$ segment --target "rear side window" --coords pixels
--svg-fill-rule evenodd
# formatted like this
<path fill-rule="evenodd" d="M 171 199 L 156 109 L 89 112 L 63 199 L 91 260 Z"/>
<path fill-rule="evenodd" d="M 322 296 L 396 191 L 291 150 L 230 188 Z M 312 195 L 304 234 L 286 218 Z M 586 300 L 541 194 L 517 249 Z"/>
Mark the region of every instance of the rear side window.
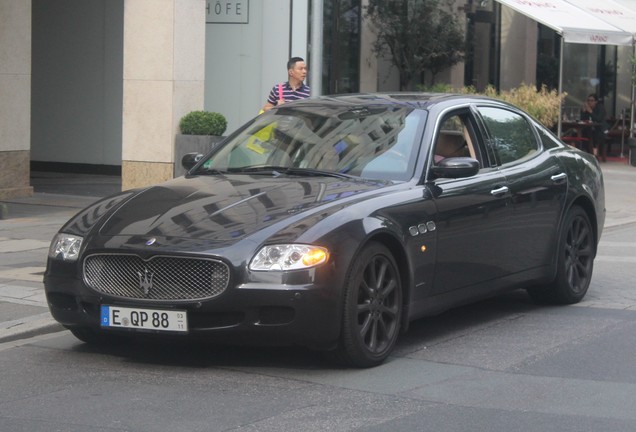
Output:
<path fill-rule="evenodd" d="M 528 157 L 534 153 L 539 149 L 532 127 L 524 117 L 514 112 L 504 109 L 492 107 L 482 107 L 478 108 L 488 132 L 489 142 L 498 155 L 502 165 L 522 160 Z"/>
<path fill-rule="evenodd" d="M 564 146 L 563 145 L 556 136 L 547 130 L 541 125 L 535 123 L 535 127 L 538 133 L 543 146 L 545 149 L 549 149 L 556 148 Z"/>

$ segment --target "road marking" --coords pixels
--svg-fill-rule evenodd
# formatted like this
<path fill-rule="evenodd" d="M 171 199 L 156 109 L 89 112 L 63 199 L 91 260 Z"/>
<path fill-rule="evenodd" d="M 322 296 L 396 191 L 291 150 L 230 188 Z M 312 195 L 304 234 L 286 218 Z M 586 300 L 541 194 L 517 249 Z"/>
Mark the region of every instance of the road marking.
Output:
<path fill-rule="evenodd" d="M 605 241 L 601 241 L 598 246 L 618 247 L 629 247 L 636 248 L 636 242 L 621 242 Z"/>
<path fill-rule="evenodd" d="M 595 259 L 595 262 L 603 262 L 624 263 L 636 263 L 636 257 L 622 256 L 599 255 L 597 255 Z"/>
<path fill-rule="evenodd" d="M 602 298 L 595 298 L 589 295 L 579 303 L 568 305 L 568 307 L 578 307 L 598 309 L 625 310 L 623 311 L 636 311 L 636 305 L 634 302 L 630 303 L 617 301 L 613 302 Z"/>

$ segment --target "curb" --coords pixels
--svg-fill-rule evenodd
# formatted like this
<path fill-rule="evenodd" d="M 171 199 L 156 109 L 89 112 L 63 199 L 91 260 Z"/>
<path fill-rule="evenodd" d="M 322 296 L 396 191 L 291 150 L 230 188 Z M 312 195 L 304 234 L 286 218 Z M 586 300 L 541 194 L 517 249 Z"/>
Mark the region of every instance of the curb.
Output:
<path fill-rule="evenodd" d="M 64 330 L 63 326 L 53 319 L 49 312 L 45 312 L 37 315 L 0 323 L 0 343 L 8 342 L 26 338 L 37 335 L 58 332 Z"/>

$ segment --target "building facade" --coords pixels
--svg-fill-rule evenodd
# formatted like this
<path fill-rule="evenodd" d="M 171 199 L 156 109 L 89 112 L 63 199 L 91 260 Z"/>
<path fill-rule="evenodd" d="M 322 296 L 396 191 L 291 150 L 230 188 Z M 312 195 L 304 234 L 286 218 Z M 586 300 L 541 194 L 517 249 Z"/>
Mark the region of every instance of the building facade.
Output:
<path fill-rule="evenodd" d="M 181 156 L 174 152 L 179 119 L 189 111 L 203 109 L 223 113 L 228 120 L 228 133 L 257 114 L 273 85 L 286 79 L 285 63 L 290 56 L 306 57 L 310 70 L 310 83 L 322 94 L 398 90 L 398 76 L 390 61 L 373 54 L 374 31 L 364 17 L 367 0 L 323 0 L 320 4 L 307 0 L 0 0 L 0 199 L 32 194 L 29 179 L 30 169 L 64 169 L 100 173 L 121 173 L 123 188 L 142 187 L 171 178 Z M 561 54 L 558 34 L 529 18 L 493 0 L 457 0 L 452 9 L 466 30 L 466 59 L 439 75 L 438 81 L 457 87 L 472 85 L 479 89 L 489 85 L 508 90 L 522 83 L 545 83 L 551 86 L 559 68 L 554 62 Z M 631 89 L 630 48 L 595 45 L 566 45 L 564 74 L 567 78 L 568 105 L 577 106 L 589 91 L 600 93 L 606 98 L 606 105 L 613 114 L 629 106 Z M 321 31 L 320 49 L 312 48 L 315 27 Z"/>

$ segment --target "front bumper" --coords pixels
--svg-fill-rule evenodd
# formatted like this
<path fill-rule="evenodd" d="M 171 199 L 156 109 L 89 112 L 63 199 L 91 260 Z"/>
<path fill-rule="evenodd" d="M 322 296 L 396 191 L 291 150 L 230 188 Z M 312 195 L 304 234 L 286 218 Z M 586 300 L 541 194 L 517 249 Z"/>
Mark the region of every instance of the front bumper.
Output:
<path fill-rule="evenodd" d="M 144 331 L 125 329 L 100 329 L 100 306 L 105 304 L 129 307 L 157 309 L 176 309 L 187 310 L 189 334 L 179 337 L 202 338 L 209 341 L 235 344 L 266 345 L 301 345 L 318 349 L 329 349 L 335 347 L 340 333 L 341 307 L 339 290 L 334 289 L 332 285 L 302 284 L 295 285 L 258 282 L 229 287 L 223 294 L 208 300 L 164 301 L 117 298 L 98 293 L 86 287 L 82 281 L 74 278 L 57 276 L 47 273 L 44 279 L 45 290 L 50 311 L 54 318 L 67 328 L 90 328 L 97 331 L 134 333 L 141 336 L 168 336 L 162 333 L 148 333 Z"/>

